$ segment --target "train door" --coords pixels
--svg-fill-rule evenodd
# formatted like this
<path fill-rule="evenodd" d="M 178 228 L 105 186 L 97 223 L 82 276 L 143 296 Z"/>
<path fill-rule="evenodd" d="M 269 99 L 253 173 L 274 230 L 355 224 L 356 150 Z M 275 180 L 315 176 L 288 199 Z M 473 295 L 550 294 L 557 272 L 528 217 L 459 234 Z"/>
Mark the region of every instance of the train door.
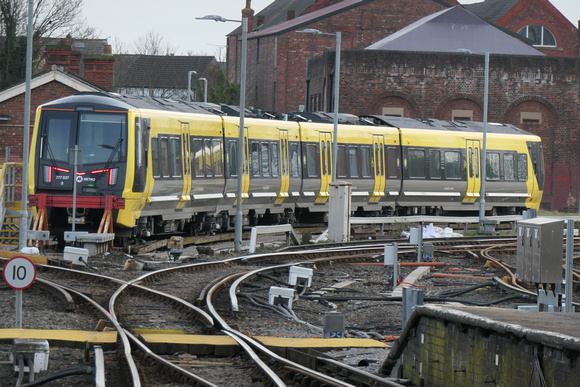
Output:
<path fill-rule="evenodd" d="M 280 130 L 279 133 L 280 137 L 279 142 L 280 159 L 281 173 L 280 171 L 281 185 L 280 190 L 277 194 L 276 204 L 280 204 L 289 196 L 288 192 L 289 186 L 289 161 L 288 138 L 288 130 Z"/>
<path fill-rule="evenodd" d="M 467 140 L 466 142 L 467 159 L 466 163 L 467 169 L 467 187 L 465 196 L 463 199 L 463 203 L 474 203 L 480 196 L 481 179 L 480 172 L 480 140 Z"/>
<path fill-rule="evenodd" d="M 373 191 L 371 196 L 369 200 L 371 202 L 378 202 L 385 194 L 385 186 L 384 143 L 384 135 L 373 135 L 373 163 L 374 185 Z"/>
<path fill-rule="evenodd" d="M 326 202 L 329 196 L 329 185 L 332 179 L 332 151 L 331 147 L 332 139 L 332 134 L 327 132 L 322 132 L 319 134 L 320 158 L 320 181 L 321 183 L 318 195 L 315 202 L 319 203 Z"/>
<path fill-rule="evenodd" d="M 176 208 L 183 208 L 190 199 L 190 195 L 192 183 L 191 163 L 190 148 L 190 144 L 189 123 L 181 122 L 181 136 L 182 150 L 183 158 L 182 156 L 183 168 L 183 184 L 182 193 L 179 198 L 179 201 Z"/>

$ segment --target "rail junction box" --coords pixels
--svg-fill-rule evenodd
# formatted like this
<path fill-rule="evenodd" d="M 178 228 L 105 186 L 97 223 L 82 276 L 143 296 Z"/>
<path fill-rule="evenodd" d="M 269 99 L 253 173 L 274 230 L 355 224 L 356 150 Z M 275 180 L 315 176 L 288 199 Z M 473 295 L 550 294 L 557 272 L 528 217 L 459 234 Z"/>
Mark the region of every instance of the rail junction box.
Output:
<path fill-rule="evenodd" d="M 540 218 L 518 221 L 518 230 L 517 265 L 516 278 L 520 280 L 536 283 L 544 283 L 561 284 L 563 276 L 562 268 L 563 262 L 563 222 L 561 219 Z"/>
<path fill-rule="evenodd" d="M 84 248 L 79 248 L 67 246 L 64 249 L 63 261 L 70 261 L 74 265 L 78 265 L 85 266 L 88 262 L 89 250 Z"/>
<path fill-rule="evenodd" d="M 19 357 L 22 356 L 32 362 L 33 366 L 33 372 L 37 373 L 41 371 L 45 371 L 48 369 L 49 351 L 49 344 L 47 340 L 39 339 L 14 339 L 13 355 L 14 359 L 14 369 L 16 372 L 20 371 L 19 366 Z M 24 366 L 23 372 L 30 372 L 28 366 Z M 25 360 L 24 364 L 27 364 Z"/>
<path fill-rule="evenodd" d="M 291 285 L 298 285 L 300 281 L 305 282 L 304 286 L 308 287 L 312 286 L 311 285 L 313 274 L 313 268 L 308 268 L 296 266 L 291 266 L 289 272 L 289 279 L 288 283 Z"/>
<path fill-rule="evenodd" d="M 294 289 L 271 286 L 269 292 L 269 305 L 287 305 L 291 310 L 292 306 L 292 302 L 294 297 Z"/>

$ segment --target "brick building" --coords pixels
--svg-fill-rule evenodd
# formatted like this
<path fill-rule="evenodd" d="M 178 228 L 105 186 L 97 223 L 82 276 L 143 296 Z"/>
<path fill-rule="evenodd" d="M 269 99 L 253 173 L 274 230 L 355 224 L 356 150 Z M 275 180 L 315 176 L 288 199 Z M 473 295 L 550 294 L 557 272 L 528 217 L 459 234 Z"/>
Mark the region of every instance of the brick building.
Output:
<path fill-rule="evenodd" d="M 334 49 L 335 43 L 334 37 L 317 35 L 306 37 L 298 32 L 310 27 L 328 33 L 342 32 L 341 49 L 362 49 L 433 13 L 458 5 L 458 0 L 276 0 L 255 16 L 248 0 L 241 17 L 248 18 L 247 73 L 246 78 L 246 105 L 280 113 L 299 110 L 305 105 L 305 94 L 307 59 L 319 56 L 328 48 Z M 504 32 L 519 37 L 546 55 L 555 56 L 580 56 L 580 31 L 547 0 L 486 0 L 480 3 L 470 4 L 463 7 Z M 229 81 L 239 83 L 241 50 L 241 29 L 237 28 L 227 36 L 227 75 Z"/>
<path fill-rule="evenodd" d="M 112 90 L 113 84 L 113 72 L 115 59 L 112 53 L 111 46 L 108 44 L 106 39 L 75 39 L 69 37 L 61 39 L 57 38 L 45 39 L 43 43 L 45 47 L 43 60 L 45 70 L 52 70 L 54 66 L 58 69 L 65 72 L 76 75 L 106 90 Z"/>
<path fill-rule="evenodd" d="M 10 146 L 10 160 L 14 162 L 22 162 L 24 115 L 25 84 L 21 83 L 0 93 L 0 136 L 2 143 L 0 150 L 0 166 L 6 159 L 6 148 Z M 28 133 L 32 134 L 32 127 L 34 123 L 36 108 L 40 105 L 50 101 L 84 91 L 93 92 L 102 90 L 97 86 L 88 82 L 81 78 L 58 70 L 53 70 L 37 76 L 31 80 L 31 94 L 30 129 Z"/>
<path fill-rule="evenodd" d="M 340 111 L 355 114 L 399 114 L 409 117 L 422 118 L 483 120 L 483 57 L 461 55 L 450 51 L 466 48 L 476 52 L 491 51 L 490 72 L 489 121 L 511 123 L 541 136 L 544 142 L 547 180 L 542 207 L 555 210 L 577 209 L 580 192 L 580 158 L 575 151 L 580 145 L 578 126 L 580 92 L 577 82 L 580 76 L 579 31 L 546 0 L 490 0 L 464 7 L 480 17 L 480 22 L 513 40 L 521 31 L 530 39 L 520 36 L 520 40 L 531 52 L 511 51 L 503 42 L 504 52 L 482 44 L 491 36 L 489 30 L 481 34 L 482 39 L 471 46 L 440 47 L 441 51 L 419 48 L 384 48 L 391 51 L 372 52 L 364 49 L 395 34 L 414 23 L 449 9 L 453 4 L 438 1 L 424 0 L 398 1 L 347 0 L 329 1 L 296 1 L 303 6 L 288 14 L 288 20 L 280 21 L 280 10 L 291 9 L 277 1 L 250 19 L 257 26 L 248 36 L 247 105 L 262 109 L 288 112 L 302 109 L 332 111 L 335 37 L 296 33 L 310 27 L 329 33 L 342 31 L 340 89 Z M 239 41 L 235 31 L 228 38 L 228 70 L 231 77 L 240 71 L 232 65 L 239 53 Z M 434 37 L 425 35 L 425 40 L 434 46 Z M 250 16 L 254 12 L 245 8 L 243 14 Z M 268 25 L 269 14 L 275 20 Z"/>
<path fill-rule="evenodd" d="M 277 0 L 255 17 L 248 4 L 242 12 L 242 17 L 248 17 L 248 34 L 246 104 L 260 109 L 281 112 L 297 111 L 304 103 L 307 62 L 308 58 L 318 57 L 327 47 L 334 47 L 335 41 L 332 36 L 312 36 L 306 39 L 304 34 L 297 32 L 309 28 L 314 28 L 327 33 L 342 31 L 342 49 L 363 48 L 428 15 L 458 4 L 456 0 L 445 1 L 441 0 L 347 0 L 341 1 L 323 0 L 295 1 Z M 238 28 L 228 36 L 227 63 L 228 80 L 239 83 L 239 60 L 241 53 L 241 44 Z"/>
<path fill-rule="evenodd" d="M 543 142 L 546 178 L 542 207 L 551 210 L 578 209 L 580 181 L 580 159 L 577 150 L 580 146 L 579 116 L 580 112 L 580 57 L 547 56 L 504 33 L 486 24 L 458 6 L 426 18 L 362 50 L 344 50 L 341 54 L 340 111 L 361 115 L 365 114 L 396 115 L 414 118 L 432 118 L 444 120 L 483 120 L 484 57 L 477 55 L 467 55 L 455 51 L 460 48 L 490 52 L 489 93 L 488 121 L 513 124 L 541 137 Z M 332 110 L 333 91 L 328 85 L 333 85 L 334 49 L 309 62 L 307 110 Z M 434 35 L 446 37 L 442 42 L 430 38 Z"/>

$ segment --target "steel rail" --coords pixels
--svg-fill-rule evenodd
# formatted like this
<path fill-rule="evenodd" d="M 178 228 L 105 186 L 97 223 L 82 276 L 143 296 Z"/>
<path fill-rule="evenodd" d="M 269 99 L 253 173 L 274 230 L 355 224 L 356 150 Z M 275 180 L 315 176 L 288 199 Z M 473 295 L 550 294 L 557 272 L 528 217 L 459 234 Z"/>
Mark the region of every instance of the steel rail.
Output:
<path fill-rule="evenodd" d="M 139 350 L 143 352 L 144 354 L 143 358 L 153 360 L 165 367 L 170 369 L 191 380 L 204 386 L 212 387 L 216 387 L 218 386 L 185 369 L 179 366 L 174 364 L 170 361 L 163 358 L 155 353 L 151 350 L 142 342 L 136 337 L 125 329 L 125 333 L 127 336 Z"/>
<path fill-rule="evenodd" d="M 224 332 L 228 332 L 237 336 L 253 347 L 257 349 L 262 353 L 287 367 L 291 367 L 310 377 L 333 386 L 352 386 L 352 385 L 323 374 L 301 365 L 293 362 L 280 356 L 273 352 L 257 341 L 249 337 L 230 327 L 227 323 L 217 312 L 213 305 L 212 299 L 214 294 L 219 290 L 219 288 L 245 274 L 239 273 L 231 276 L 226 276 L 212 287 L 208 293 L 206 299 L 206 304 L 216 322 Z M 266 375 L 270 376 L 274 371 L 268 367 L 261 368 Z"/>
<path fill-rule="evenodd" d="M 124 358 L 128 367 L 132 384 L 133 387 L 140 387 L 141 383 L 138 370 L 132 356 L 130 343 L 123 329 L 114 317 L 104 308 L 98 303 L 91 298 L 79 291 L 69 286 L 57 284 L 51 281 L 45 280 L 45 283 L 55 287 L 60 287 L 73 294 L 83 299 L 102 314 L 112 323 L 116 330 L 122 345 Z"/>

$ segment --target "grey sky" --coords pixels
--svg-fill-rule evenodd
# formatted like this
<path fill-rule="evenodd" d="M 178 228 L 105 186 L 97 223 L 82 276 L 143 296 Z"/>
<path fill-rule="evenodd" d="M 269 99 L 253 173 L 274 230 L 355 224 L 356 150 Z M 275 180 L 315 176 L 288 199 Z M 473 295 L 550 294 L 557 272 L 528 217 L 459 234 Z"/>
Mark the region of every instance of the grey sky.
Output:
<path fill-rule="evenodd" d="M 114 52 L 118 49 L 115 45 L 116 41 L 123 42 L 128 49 L 140 37 L 145 36 L 149 31 L 157 33 L 171 46 L 176 48 L 175 55 L 185 55 L 189 53 L 196 55 L 213 55 L 217 57 L 225 58 L 226 35 L 237 27 L 236 23 L 231 22 L 223 23 L 196 20 L 195 18 L 210 14 L 215 14 L 230 19 L 241 20 L 241 9 L 245 7 L 246 0 L 167 0 L 163 1 L 155 0 L 84 0 L 83 14 L 90 25 L 100 32 L 99 38 L 108 38 Z M 577 27 L 580 16 L 580 0 L 549 0 L 557 8 Z M 251 5 L 257 14 L 274 0 L 252 0 Z M 473 3 L 481 0 L 458 0 L 463 3 Z"/>

